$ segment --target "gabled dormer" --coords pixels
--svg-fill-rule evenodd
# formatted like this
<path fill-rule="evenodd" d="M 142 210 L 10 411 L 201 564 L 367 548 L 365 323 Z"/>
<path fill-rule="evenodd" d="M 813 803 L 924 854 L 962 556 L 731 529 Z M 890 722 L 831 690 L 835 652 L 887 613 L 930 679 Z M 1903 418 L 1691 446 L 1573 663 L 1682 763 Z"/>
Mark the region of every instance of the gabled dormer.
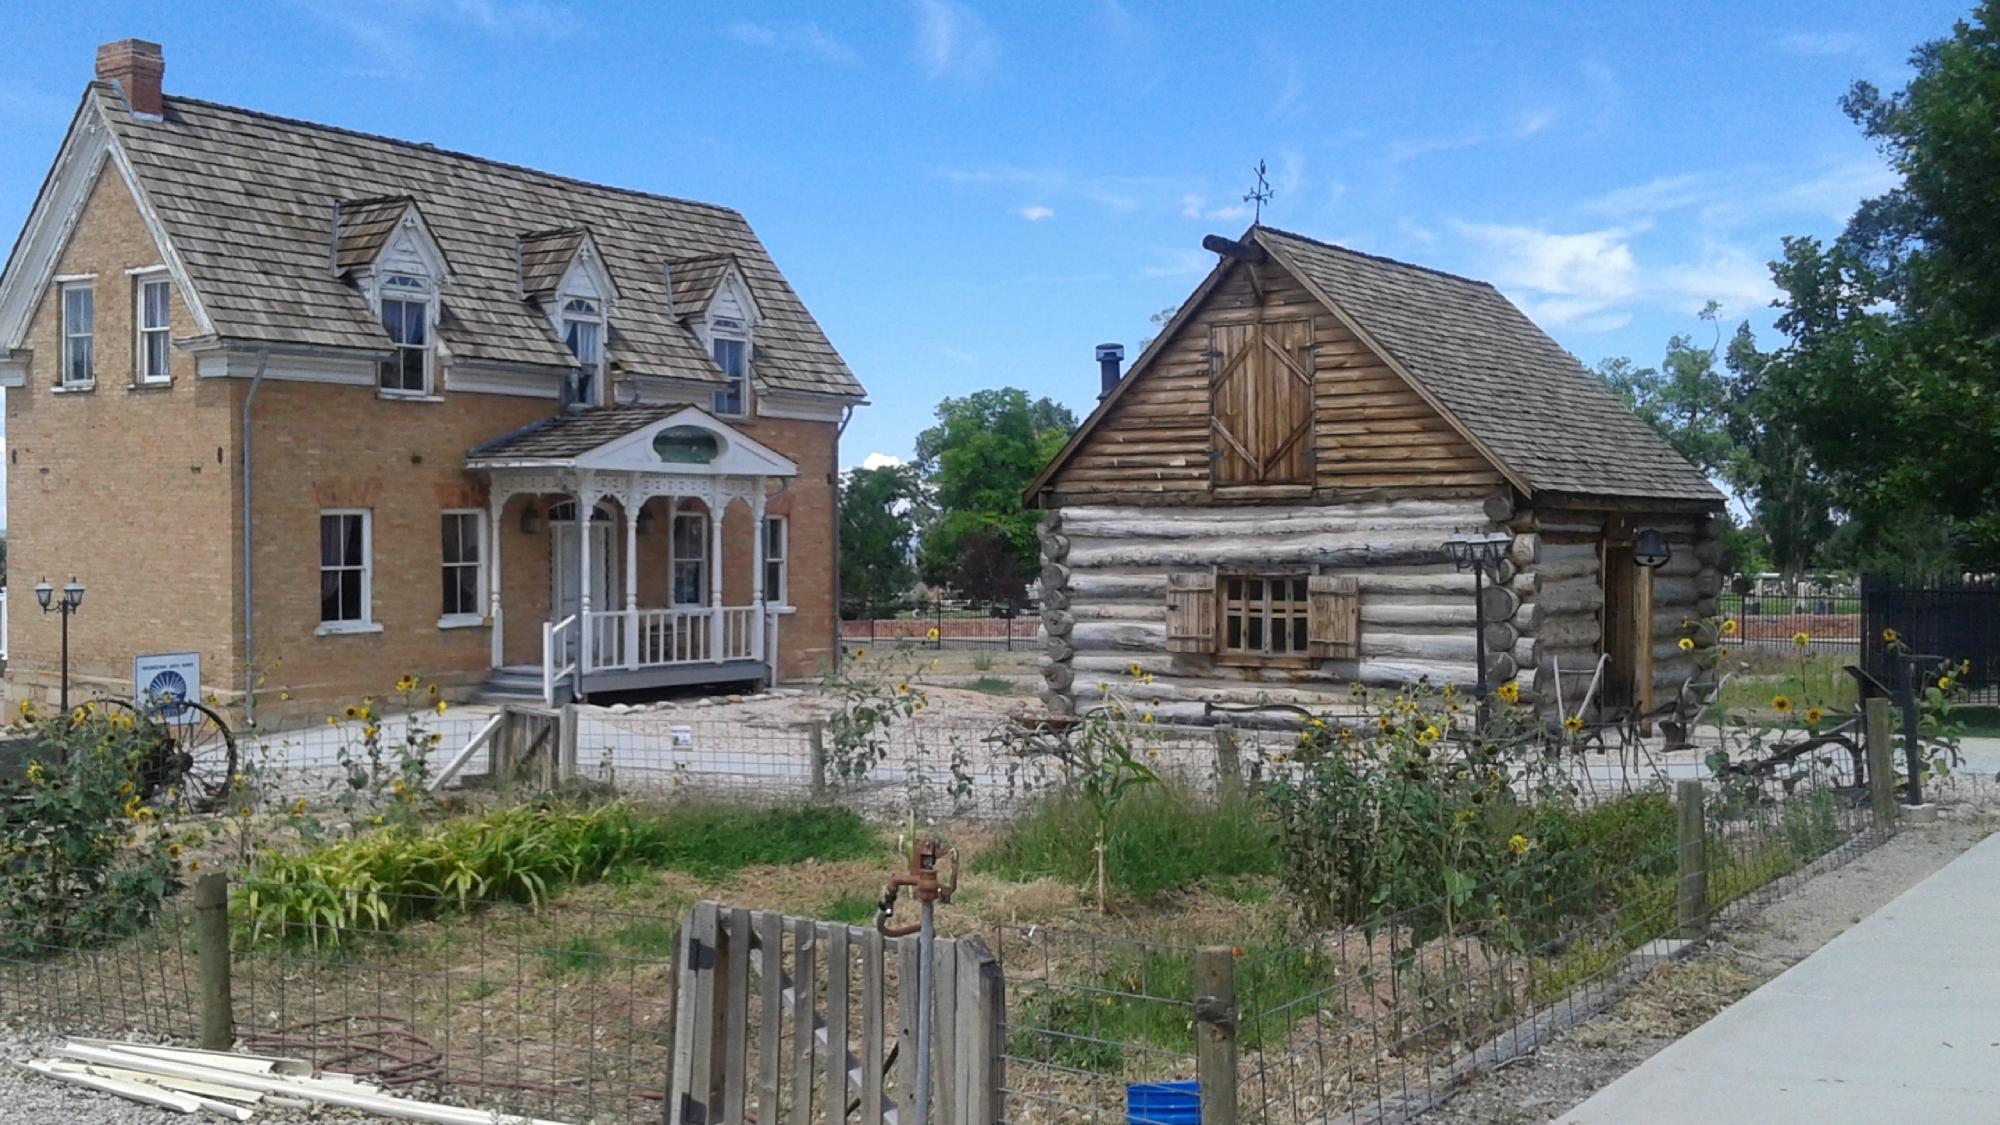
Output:
<path fill-rule="evenodd" d="M 741 418 L 750 412 L 750 374 L 760 310 L 736 256 L 724 254 L 685 259 L 669 263 L 668 271 L 673 312 L 687 324 L 721 371 L 725 385 L 714 392 L 711 406 L 716 415 Z"/>
<path fill-rule="evenodd" d="M 384 329 L 389 356 L 379 365 L 378 388 L 384 395 L 429 397 L 437 383 L 436 329 L 440 318 L 439 293 L 451 278 L 447 259 L 412 197 L 385 196 L 334 203 L 332 270 L 355 285 Z"/>
<path fill-rule="evenodd" d="M 606 404 L 609 365 L 606 350 L 610 314 L 619 294 L 591 232 L 581 226 L 523 233 L 518 246 L 520 283 L 523 298 L 536 305 L 548 317 L 551 328 L 576 359 L 579 370 L 564 396 L 565 402 L 593 406 Z"/>

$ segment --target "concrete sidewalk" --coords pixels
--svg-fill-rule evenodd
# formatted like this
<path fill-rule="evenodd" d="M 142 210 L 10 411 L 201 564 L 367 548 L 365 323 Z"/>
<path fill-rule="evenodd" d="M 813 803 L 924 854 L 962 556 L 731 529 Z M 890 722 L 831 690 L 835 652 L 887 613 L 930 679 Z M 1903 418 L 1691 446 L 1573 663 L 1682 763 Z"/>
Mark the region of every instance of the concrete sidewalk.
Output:
<path fill-rule="evenodd" d="M 1558 1119 L 1564 1123 L 1809 1122 L 1815 1125 L 1855 1122 L 2000 1122 L 2000 838 L 1993 835 L 1808 957 Z"/>

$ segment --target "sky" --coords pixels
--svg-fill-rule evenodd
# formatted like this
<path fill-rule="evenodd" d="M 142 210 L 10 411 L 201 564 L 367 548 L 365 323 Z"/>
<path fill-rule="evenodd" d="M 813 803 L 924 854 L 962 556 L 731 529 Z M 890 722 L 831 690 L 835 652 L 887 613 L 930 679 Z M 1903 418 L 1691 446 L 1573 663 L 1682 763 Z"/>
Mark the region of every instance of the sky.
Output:
<path fill-rule="evenodd" d="M 593 4 L 552 0 L 283 1 L 265 4 L 112 3 L 0 8 L 0 229 L 17 233 L 73 113 L 98 43 L 130 36 L 164 44 L 167 92 L 420 141 L 605 183 L 724 204 L 742 211 L 870 394 L 842 442 L 847 466 L 904 457 L 943 397 L 1012 384 L 1087 412 L 1097 389 L 1094 344 L 1121 341 L 1134 358 L 1152 315 L 1183 300 L 1213 263 L 1201 236 L 1244 231 L 1253 165 L 1265 160 L 1273 192 L 1265 222 L 1359 249 L 1492 281 L 1585 363 L 1618 354 L 1657 364 L 1672 333 L 1707 333 L 1694 314 L 1710 299 L 1771 337 L 1769 263 L 1786 234 L 1832 236 L 1858 201 L 1894 183 L 1879 155 L 1838 108 L 1855 78 L 1899 88 L 1914 44 L 1945 35 L 1968 3 L 1720 3 L 1144 4 L 1122 0 L 1000 5 L 934 0 L 864 4 Z"/>

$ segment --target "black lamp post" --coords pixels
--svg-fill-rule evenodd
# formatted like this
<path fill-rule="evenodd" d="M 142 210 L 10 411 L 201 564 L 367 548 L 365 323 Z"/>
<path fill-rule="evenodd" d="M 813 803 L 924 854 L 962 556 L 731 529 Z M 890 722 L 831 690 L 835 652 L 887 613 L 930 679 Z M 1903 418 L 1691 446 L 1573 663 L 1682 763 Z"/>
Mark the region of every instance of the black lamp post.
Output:
<path fill-rule="evenodd" d="M 80 608 L 86 588 L 73 577 L 61 588 L 62 596 L 59 601 L 54 598 L 54 589 L 44 578 L 33 587 L 37 602 L 45 613 L 56 612 L 61 618 L 60 699 L 62 714 L 69 713 L 69 618 Z"/>
<path fill-rule="evenodd" d="M 1506 556 L 1513 538 L 1503 531 L 1484 535 L 1470 536 L 1456 532 L 1445 540 L 1444 549 L 1458 570 L 1472 569 L 1475 580 L 1475 646 L 1476 668 L 1475 694 L 1479 725 L 1486 726 L 1489 688 L 1486 652 L 1483 589 L 1489 569 L 1497 583 L 1499 562 Z"/>

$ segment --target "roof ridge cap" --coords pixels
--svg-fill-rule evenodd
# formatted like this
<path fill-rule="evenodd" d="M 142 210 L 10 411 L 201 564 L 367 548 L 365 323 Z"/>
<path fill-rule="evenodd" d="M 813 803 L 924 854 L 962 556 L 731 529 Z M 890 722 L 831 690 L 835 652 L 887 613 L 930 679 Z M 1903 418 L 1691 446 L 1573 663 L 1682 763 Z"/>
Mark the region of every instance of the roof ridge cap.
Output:
<path fill-rule="evenodd" d="M 180 95 L 164 95 L 163 102 L 170 107 L 175 104 L 194 105 L 303 128 L 335 133 L 438 155 L 453 157 L 582 187 L 722 212 L 742 217 L 741 211 L 729 206 L 582 179 L 429 143 L 412 141 L 375 133 Z M 93 79 L 92 85 L 110 85 Z"/>

